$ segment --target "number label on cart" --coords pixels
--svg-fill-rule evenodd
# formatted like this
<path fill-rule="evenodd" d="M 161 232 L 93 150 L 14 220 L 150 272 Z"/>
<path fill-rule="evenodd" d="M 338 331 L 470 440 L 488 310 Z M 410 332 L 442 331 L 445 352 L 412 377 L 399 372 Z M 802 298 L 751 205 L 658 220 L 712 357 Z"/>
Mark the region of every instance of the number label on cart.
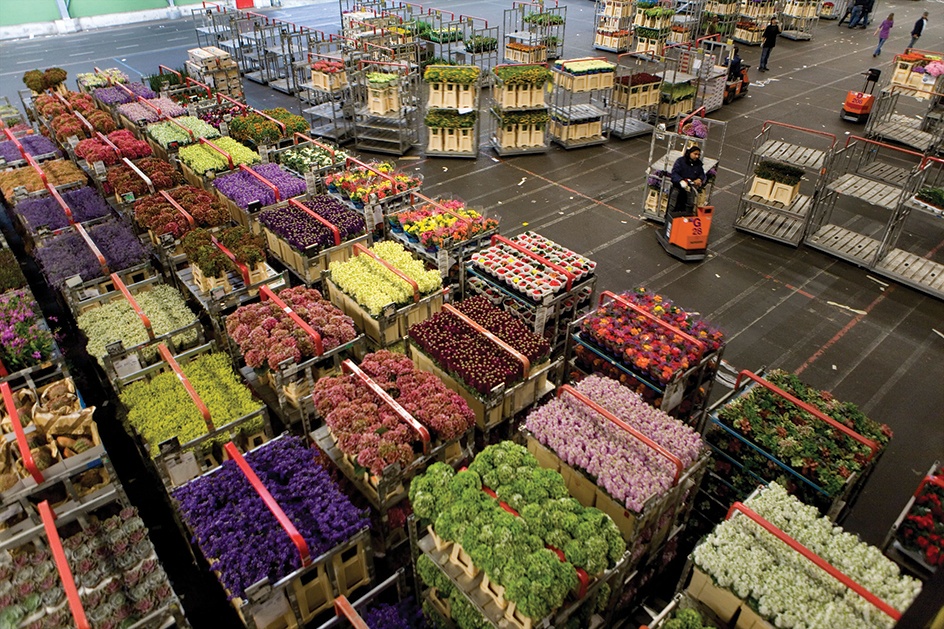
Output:
<path fill-rule="evenodd" d="M 691 220 L 693 224 L 692 229 L 692 235 L 702 235 L 702 223 L 700 218 L 695 218 Z"/>

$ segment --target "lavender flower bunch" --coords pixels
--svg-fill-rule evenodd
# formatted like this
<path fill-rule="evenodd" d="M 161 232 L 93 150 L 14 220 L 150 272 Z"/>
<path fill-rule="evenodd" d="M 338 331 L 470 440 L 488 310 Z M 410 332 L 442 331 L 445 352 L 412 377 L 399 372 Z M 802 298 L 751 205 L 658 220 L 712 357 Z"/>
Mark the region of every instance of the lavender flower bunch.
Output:
<path fill-rule="evenodd" d="M 313 253 L 335 246 L 334 233 L 326 226 L 306 212 L 295 206 L 289 205 L 284 207 L 268 209 L 260 213 L 260 221 L 269 229 L 283 239 L 300 252 Z M 366 228 L 364 218 L 338 201 L 322 194 L 301 203 L 337 227 L 342 242 L 364 233 Z M 316 247 L 314 252 L 306 251 L 312 247 Z"/>
<path fill-rule="evenodd" d="M 68 220 L 64 212 L 54 198 L 48 196 L 21 201 L 13 210 L 22 217 L 31 233 L 35 233 L 39 228 L 44 227 L 54 231 L 68 226 Z M 94 188 L 88 186 L 60 194 L 70 210 L 76 222 L 84 222 L 110 215 L 110 207 Z"/>
<path fill-rule="evenodd" d="M 106 105 L 122 104 L 129 103 L 137 99 L 133 96 L 129 94 L 124 90 L 118 87 L 107 87 L 94 90 L 94 96 Z M 135 96 L 139 96 L 146 99 L 153 99 L 157 97 L 156 93 L 142 83 L 130 83 L 125 86 L 133 92 Z"/>
<path fill-rule="evenodd" d="M 82 237 L 75 230 L 70 230 L 55 237 L 36 249 L 35 254 L 50 285 L 61 288 L 67 278 L 77 274 L 85 281 L 102 276 L 102 269 L 97 259 Z M 150 253 L 138 240 L 129 226 L 117 220 L 109 220 L 89 228 L 88 233 L 105 258 L 109 269 L 114 272 L 146 262 Z"/>
<path fill-rule="evenodd" d="M 45 155 L 51 153 L 55 153 L 57 157 L 61 157 L 61 153 L 52 142 L 46 137 L 39 135 L 29 135 L 18 139 L 20 143 L 29 155 L 34 156 Z M 8 162 L 15 162 L 23 159 L 22 155 L 14 142 L 9 140 L 0 143 L 0 158 Z"/>
<path fill-rule="evenodd" d="M 422 611 L 413 601 L 411 596 L 396 604 L 379 604 L 366 611 L 362 617 L 370 629 L 427 629 L 431 626 L 427 621 Z"/>
<path fill-rule="evenodd" d="M 525 425 L 541 443 L 549 447 L 571 466 L 580 468 L 598 479 L 598 485 L 633 512 L 640 513 L 648 499 L 669 489 L 673 482 L 675 466 L 667 459 L 579 401 L 566 394 L 531 412 Z M 704 446 L 700 436 L 682 422 L 643 402 L 639 395 L 609 378 L 589 376 L 575 388 L 593 401 L 679 458 L 685 469 L 693 463 Z"/>
<path fill-rule="evenodd" d="M 275 195 L 272 189 L 247 172 L 241 171 L 232 174 L 216 178 L 212 184 L 224 195 L 243 209 L 247 209 L 249 204 L 255 201 L 260 202 L 262 206 L 268 206 L 276 203 Z M 288 173 L 277 164 L 269 164 L 253 166 L 252 170 L 275 185 L 282 200 L 304 194 L 307 190 L 305 181 Z"/>
<path fill-rule="evenodd" d="M 153 122 L 157 122 L 159 119 L 157 112 L 150 107 L 139 102 L 130 102 L 118 106 L 119 113 L 134 122 L 140 121 Z M 186 109 L 169 99 L 165 98 L 158 98 L 149 100 L 149 104 L 158 109 L 166 116 L 171 117 L 183 116 L 187 113 Z"/>
<path fill-rule="evenodd" d="M 234 597 L 243 597 L 245 589 L 267 577 L 272 584 L 302 567 L 298 550 L 233 460 L 227 460 L 218 472 L 199 478 L 173 492 L 182 516 L 194 532 L 194 538 L 207 558 L 219 560 L 213 567 L 221 573 L 220 580 Z M 347 497 L 342 494 L 324 469 L 316 464 L 313 451 L 297 437 L 286 437 L 268 443 L 245 456 L 246 460 L 306 541 L 312 559 L 348 540 L 367 525 L 366 513 L 355 508 Z"/>

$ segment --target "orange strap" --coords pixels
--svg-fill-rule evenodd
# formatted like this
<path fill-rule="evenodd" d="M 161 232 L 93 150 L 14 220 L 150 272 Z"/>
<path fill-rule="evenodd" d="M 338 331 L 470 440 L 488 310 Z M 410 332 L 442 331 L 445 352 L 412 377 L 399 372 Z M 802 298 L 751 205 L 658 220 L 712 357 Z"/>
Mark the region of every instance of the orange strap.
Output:
<path fill-rule="evenodd" d="M 276 202 L 280 202 L 281 200 L 279 191 L 276 185 L 271 182 L 260 174 L 244 164 L 239 164 L 239 169 L 244 172 L 246 172 L 271 189 L 274 193 Z"/>
<path fill-rule="evenodd" d="M 173 370 L 203 417 L 209 433 L 215 430 L 209 410 L 197 393 L 189 381 L 165 344 L 161 343 L 158 348 L 162 358 Z"/>
<path fill-rule="evenodd" d="M 96 135 L 102 143 L 114 150 L 119 157 L 121 157 L 121 152 L 113 142 L 108 139 L 108 137 L 100 132 L 96 132 Z"/>
<path fill-rule="evenodd" d="M 231 441 L 224 446 L 226 452 L 237 464 L 250 484 L 262 499 L 265 504 L 289 536 L 298 550 L 304 568 L 311 564 L 309 549 L 304 539 L 278 504 L 245 459 Z"/>
<path fill-rule="evenodd" d="M 609 291 L 604 291 L 600 293 L 599 304 L 602 305 L 605 297 L 609 297 L 613 300 L 630 309 L 660 326 L 680 336 L 698 347 L 698 353 L 697 360 L 703 356 L 706 349 L 705 343 L 675 327 L 637 305 L 624 298 Z"/>
<path fill-rule="evenodd" d="M 360 616 L 345 596 L 341 595 L 335 599 L 334 605 L 336 616 L 339 617 L 344 616 L 354 629 L 371 629 Z"/>
<path fill-rule="evenodd" d="M 422 441 L 424 453 L 428 453 L 429 449 L 430 435 L 428 430 L 421 424 L 374 381 L 356 365 L 349 358 L 342 363 L 342 371 L 348 371 L 352 373 L 377 394 L 384 402 L 419 434 Z"/>
<path fill-rule="evenodd" d="M 321 335 L 315 330 L 287 305 L 284 301 L 277 297 L 268 285 L 263 285 L 260 289 L 260 300 L 270 299 L 286 314 L 309 335 L 315 346 L 317 356 L 322 356 L 324 353 L 323 341 Z"/>
<path fill-rule="evenodd" d="M 195 221 L 191 214 L 188 213 L 180 204 L 175 201 L 167 191 L 160 191 L 160 195 L 182 215 L 184 216 L 192 228 L 195 228 Z"/>
<path fill-rule="evenodd" d="M 231 156 L 227 153 L 211 142 L 205 138 L 201 137 L 199 140 L 200 143 L 209 146 L 225 157 L 227 159 L 230 170 L 234 170 L 235 166 Z"/>
<path fill-rule="evenodd" d="M 25 434 L 12 396 L 12 392 L 9 383 L 3 382 L 0 386 L 6 409 L 14 429 L 16 439 L 24 465 L 36 483 L 40 484 L 44 482 L 44 477 L 36 466 L 26 440 Z"/>
<path fill-rule="evenodd" d="M 218 105 L 221 104 L 222 100 L 226 100 L 242 109 L 250 109 L 247 105 L 243 104 L 228 96 L 217 92 L 217 101 Z"/>
<path fill-rule="evenodd" d="M 333 224 L 306 206 L 294 199 L 289 199 L 289 204 L 294 206 L 302 210 L 330 229 L 333 233 L 335 242 L 335 246 L 339 246 L 341 243 L 341 239 L 339 229 Z"/>
<path fill-rule="evenodd" d="M 239 269 L 242 275 L 246 287 L 251 286 L 250 277 L 248 269 L 245 264 L 238 261 L 233 253 L 229 251 L 226 247 L 219 242 L 215 236 L 211 236 L 212 243 L 220 249 Z"/>
<path fill-rule="evenodd" d="M 507 352 L 516 358 L 522 365 L 524 379 L 529 376 L 531 367 L 529 359 L 523 354 L 516 350 L 507 343 L 466 315 L 450 304 L 443 304 L 442 310 L 452 314 Z"/>
<path fill-rule="evenodd" d="M 414 302 L 418 302 L 420 299 L 418 284 L 398 269 L 378 256 L 360 243 L 355 243 L 353 247 L 355 257 L 360 253 L 364 253 L 381 264 L 400 278 L 412 286 L 414 293 Z"/>
<path fill-rule="evenodd" d="M 570 291 L 576 276 L 565 269 L 561 266 L 551 262 L 545 258 L 516 243 L 504 237 L 495 234 L 491 239 L 491 244 L 494 246 L 496 242 L 501 242 L 532 258 L 542 264 L 548 266 L 562 274 L 567 278 L 566 290 Z"/>
<path fill-rule="evenodd" d="M 142 322 L 146 329 L 148 336 L 152 341 L 155 337 L 151 323 L 143 310 L 136 301 L 130 291 L 117 274 L 112 273 L 111 278 L 115 285 L 122 293 Z"/>
<path fill-rule="evenodd" d="M 677 486 L 683 467 L 682 460 L 637 430 L 630 426 L 571 386 L 566 384 L 557 389 L 557 395 L 559 399 L 564 392 L 569 393 L 580 402 L 587 406 L 630 434 L 673 463 L 676 469 L 673 486 Z"/>
<path fill-rule="evenodd" d="M 38 505 L 41 517 L 58 572 L 61 578 L 71 612 L 76 624 L 77 629 L 90 629 L 90 625 L 85 614 L 77 588 L 66 558 L 59 535 L 54 523 L 55 517 L 47 499 Z"/>
<path fill-rule="evenodd" d="M 867 461 L 871 460 L 879 449 L 877 444 L 823 413 L 807 403 L 786 392 L 748 370 L 742 370 L 739 374 L 735 384 L 735 390 L 739 387 L 742 377 L 747 377 L 763 387 L 780 396 L 835 428 L 844 434 L 868 447 L 871 451 Z"/>

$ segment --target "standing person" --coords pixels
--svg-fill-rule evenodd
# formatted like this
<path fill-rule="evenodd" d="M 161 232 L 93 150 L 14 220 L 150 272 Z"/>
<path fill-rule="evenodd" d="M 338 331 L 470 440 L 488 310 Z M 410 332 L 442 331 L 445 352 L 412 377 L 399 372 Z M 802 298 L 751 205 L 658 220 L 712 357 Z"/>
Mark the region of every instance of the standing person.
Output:
<path fill-rule="evenodd" d="M 776 44 L 777 38 L 781 31 L 778 25 L 778 19 L 772 18 L 769 24 L 763 32 L 762 37 L 763 41 L 759 67 L 759 71 L 764 72 L 768 71 L 767 64 L 771 50 Z"/>
<path fill-rule="evenodd" d="M 852 15 L 856 7 L 857 6 L 861 6 L 861 2 L 864 0 L 856 0 L 852 3 L 847 2 L 845 12 L 838 22 L 838 26 L 842 26 L 843 22 Z"/>
<path fill-rule="evenodd" d="M 696 145 L 692 145 L 677 159 L 673 165 L 671 173 L 672 186 L 667 203 L 667 209 L 665 217 L 665 235 L 666 240 L 670 239 L 673 218 L 685 216 L 694 216 L 698 192 L 706 182 L 706 177 L 701 157 L 701 149 Z"/>
<path fill-rule="evenodd" d="M 858 27 L 862 29 L 867 27 L 868 17 L 874 6 L 874 0 L 862 0 L 861 7 L 859 14 L 857 15 L 853 11 L 853 16 L 848 27 L 851 29 L 856 27 L 861 19 L 861 26 Z"/>
<path fill-rule="evenodd" d="M 927 24 L 928 18 L 928 11 L 925 11 L 920 19 L 917 20 L 911 33 L 912 38 L 907 48 L 912 48 L 923 33 L 923 31 Z"/>
<path fill-rule="evenodd" d="M 891 28 L 893 27 L 894 14 L 890 13 L 888 16 L 880 25 L 876 30 L 874 34 L 879 37 L 879 43 L 872 57 L 878 57 L 881 53 L 882 46 L 889 37 Z"/>

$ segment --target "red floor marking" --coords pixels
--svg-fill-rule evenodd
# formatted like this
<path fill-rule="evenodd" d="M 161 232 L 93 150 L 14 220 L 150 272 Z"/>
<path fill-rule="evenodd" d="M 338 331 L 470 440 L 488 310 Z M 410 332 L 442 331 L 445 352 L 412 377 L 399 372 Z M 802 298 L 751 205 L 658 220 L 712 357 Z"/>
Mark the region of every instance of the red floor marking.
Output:
<path fill-rule="evenodd" d="M 824 354 L 827 349 L 837 342 L 853 327 L 860 321 L 893 290 L 895 286 L 891 285 L 870 304 L 865 309 L 864 313 L 858 315 L 847 323 L 837 334 L 828 341 L 799 367 L 793 374 L 799 376 L 807 367 Z"/>
<path fill-rule="evenodd" d="M 813 295 L 807 292 L 793 286 L 789 284 L 785 284 L 786 287 L 793 290 L 797 293 L 812 299 L 816 299 Z"/>

